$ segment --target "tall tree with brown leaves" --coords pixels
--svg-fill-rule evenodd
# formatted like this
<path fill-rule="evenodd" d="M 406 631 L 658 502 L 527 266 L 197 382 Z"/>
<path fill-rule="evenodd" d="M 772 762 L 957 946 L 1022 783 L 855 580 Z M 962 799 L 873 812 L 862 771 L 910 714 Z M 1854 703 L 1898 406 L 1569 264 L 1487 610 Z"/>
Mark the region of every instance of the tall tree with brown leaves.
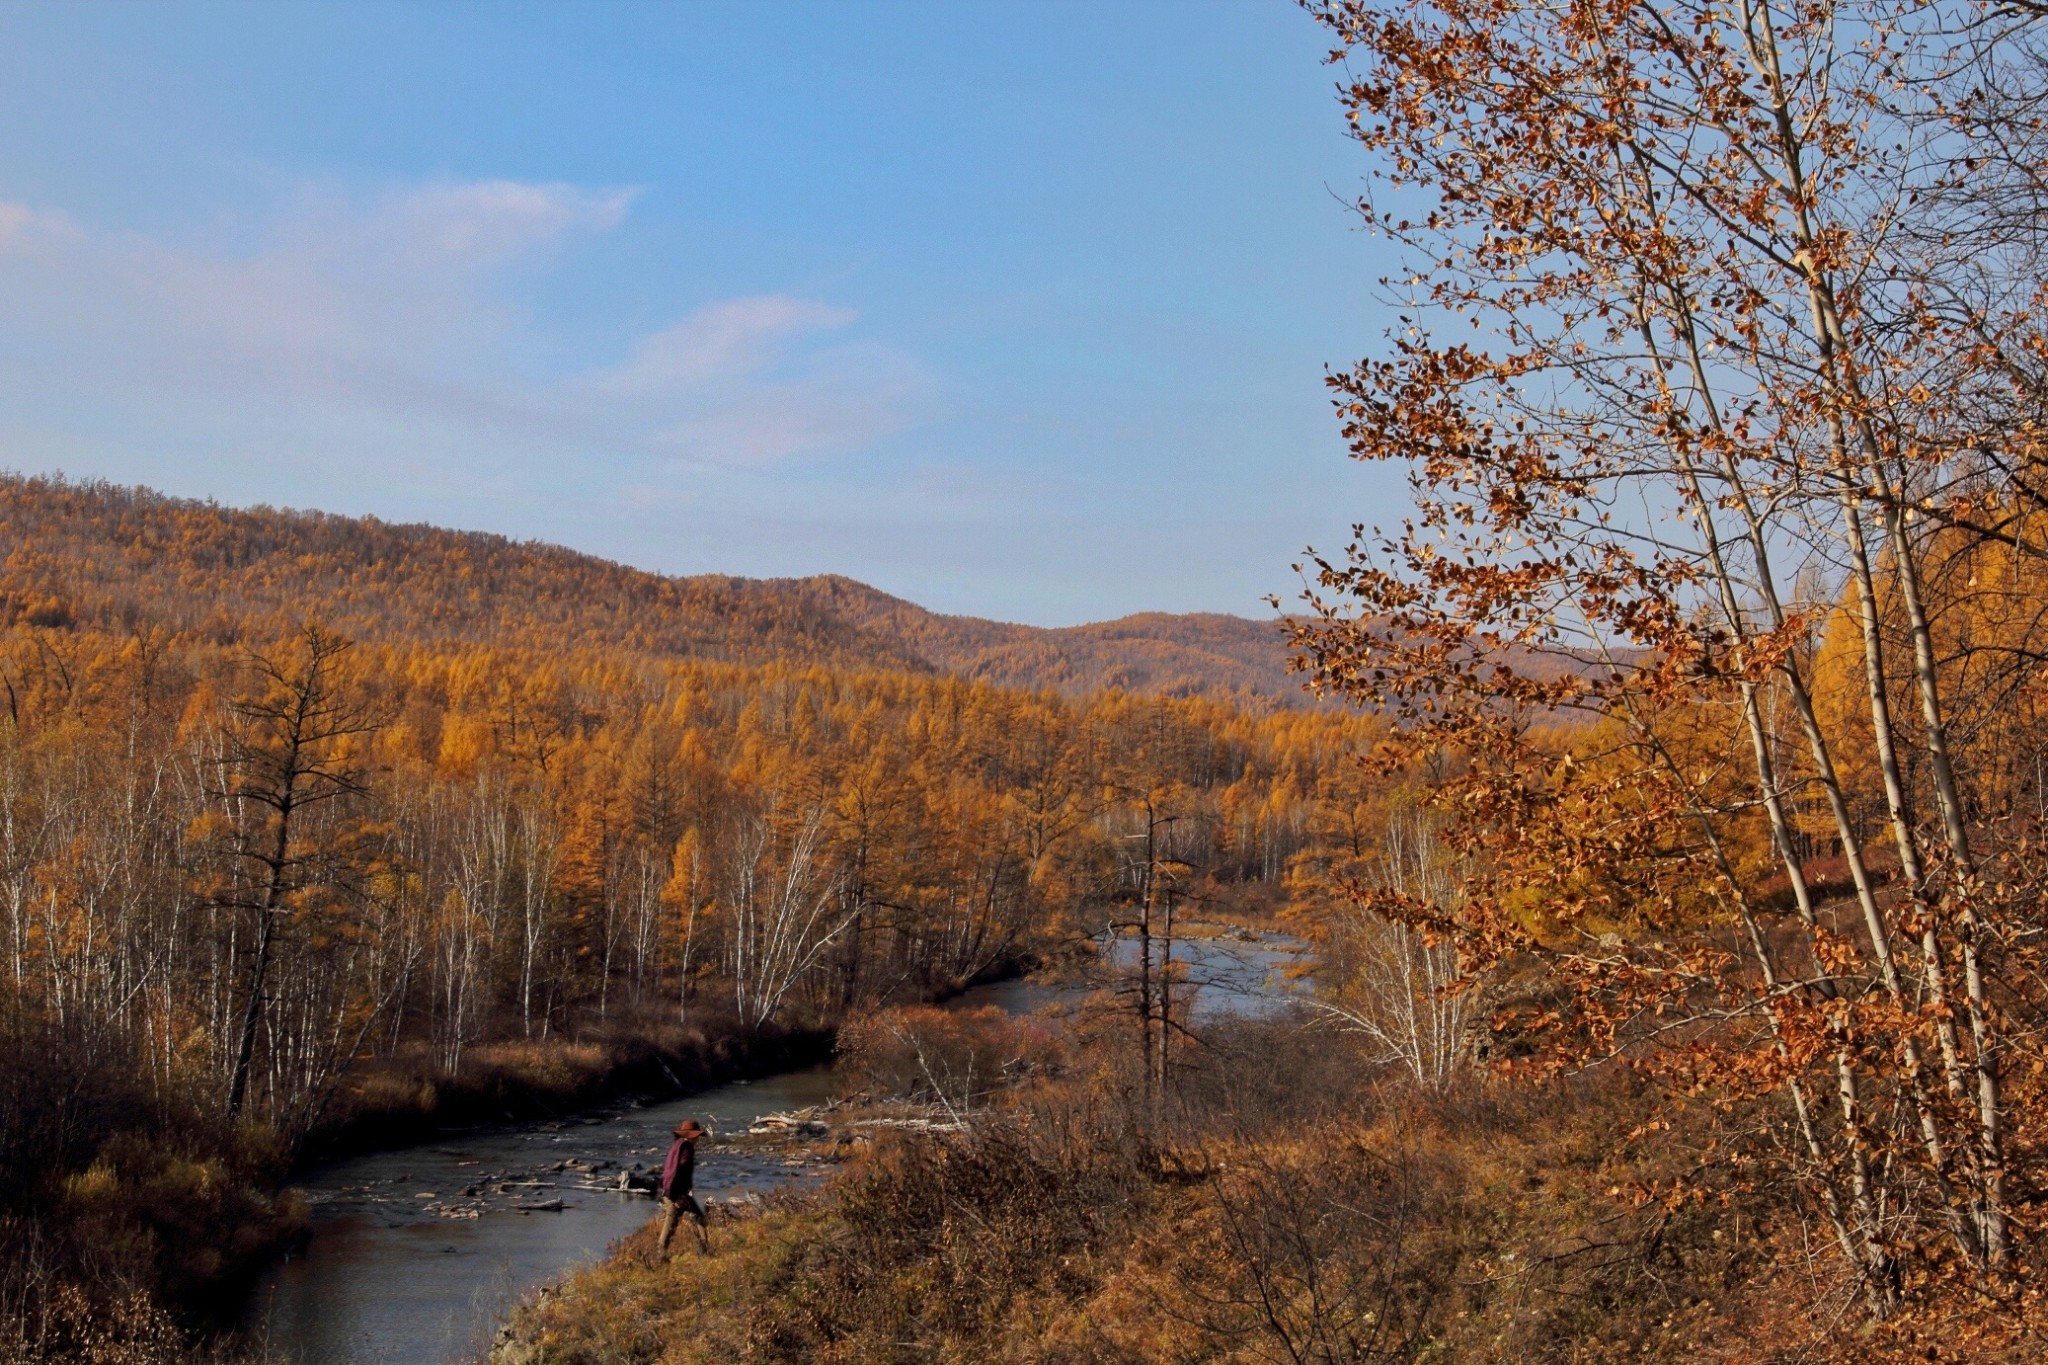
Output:
<path fill-rule="evenodd" d="M 1487 0 L 1325 0 L 1310 7 L 1338 38 L 1348 119 L 1380 170 L 1360 212 L 1409 251 L 1388 352 L 1332 379 L 1354 456 L 1409 468 L 1417 515 L 1317 564 L 1319 617 L 1300 636 L 1322 684 L 1399 716 L 1390 765 L 1440 774 L 1430 789 L 1469 876 L 1449 908 L 1361 885 L 1364 900 L 1459 942 L 1469 971 L 1537 969 L 1553 1002 L 1538 1018 L 1579 1062 L 1619 1056 L 1726 1102 L 1776 1094 L 1788 1169 L 1811 1194 L 1872 1310 L 1885 1314 L 1927 1277 L 1958 1270 L 1992 1290 L 2024 1270 L 2012 1166 L 2039 1141 L 2037 1084 L 2009 1064 L 2039 1029 L 2040 868 L 2029 838 L 1992 829 L 1991 757 L 1956 722 L 1955 687 L 1995 644 L 1952 629 L 1964 589 L 1934 528 L 2027 497 L 2006 474 L 2032 459 L 2024 412 L 2039 386 L 2006 352 L 2038 333 L 2038 290 L 1981 254 L 1962 261 L 1945 229 L 1987 125 L 1964 94 L 1973 76 L 2025 59 L 2038 16 L 1985 5 L 1771 3 L 1767 0 L 1498 4 Z M 1838 605 L 1859 661 L 1858 701 L 1831 709 L 1816 693 L 1817 636 Z M 1809 857 L 1816 834 L 1841 870 L 1836 898 Z M 2041 159 L 2007 138 L 2000 148 L 2038 174 Z M 1544 744 L 1535 732 L 1573 715 L 1578 727 Z"/>

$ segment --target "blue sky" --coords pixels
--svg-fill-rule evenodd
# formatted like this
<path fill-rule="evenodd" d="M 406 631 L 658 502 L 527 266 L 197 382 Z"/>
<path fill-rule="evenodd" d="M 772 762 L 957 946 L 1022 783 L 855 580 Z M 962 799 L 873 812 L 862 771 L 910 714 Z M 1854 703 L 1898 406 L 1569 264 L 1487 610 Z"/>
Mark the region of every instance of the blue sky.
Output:
<path fill-rule="evenodd" d="M 1335 548 L 1350 523 L 1399 517 L 1400 487 L 1345 460 L 1320 375 L 1372 348 L 1384 324 L 1374 280 L 1390 267 L 1343 206 L 1365 166 L 1343 135 L 1321 33 L 1285 0 L 1216 3 L 307 5 L 12 4 L 0 9 L 0 466 L 147 483 L 175 494 L 373 514 L 547 539 L 664 572 L 845 573 L 938 609 L 1055 625 L 1152 609 L 1262 612 L 1306 543 Z"/>

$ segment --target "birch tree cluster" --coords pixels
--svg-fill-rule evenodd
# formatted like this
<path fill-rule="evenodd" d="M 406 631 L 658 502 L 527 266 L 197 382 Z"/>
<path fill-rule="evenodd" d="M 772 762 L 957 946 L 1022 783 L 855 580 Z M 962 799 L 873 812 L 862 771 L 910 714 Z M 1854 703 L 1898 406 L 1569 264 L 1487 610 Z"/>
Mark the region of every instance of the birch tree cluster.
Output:
<path fill-rule="evenodd" d="M 1633 1064 L 1694 1103 L 1761 1104 L 1773 1117 L 1745 1156 L 1796 1187 L 1848 1295 L 1882 1318 L 1962 1284 L 2011 1305 L 2031 1301 L 2048 1107 L 2043 1082 L 2043 699 L 2048 577 L 2044 467 L 2044 14 L 2034 5 L 1599 1 L 1593 4 L 1332 1 L 1311 6 L 1335 40 L 1342 106 L 1373 170 L 1358 212 L 1403 255 L 1384 288 L 1400 319 L 1376 355 L 1331 381 L 1353 454 L 1407 470 L 1416 510 L 1314 564 L 1321 620 L 1301 633 L 1323 683 L 1398 720 L 1388 770 L 1420 777 L 1459 874 L 1446 894 L 1361 882 L 1362 901 L 1459 950 L 1462 981 L 1491 975 L 1516 1029 L 1561 1065 Z"/>

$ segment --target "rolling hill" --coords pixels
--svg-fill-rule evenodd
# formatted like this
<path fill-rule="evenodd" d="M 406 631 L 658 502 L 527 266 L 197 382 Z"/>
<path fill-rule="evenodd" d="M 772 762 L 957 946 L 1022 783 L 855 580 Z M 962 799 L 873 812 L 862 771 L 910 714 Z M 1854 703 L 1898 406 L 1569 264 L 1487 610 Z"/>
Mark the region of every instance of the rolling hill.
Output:
<path fill-rule="evenodd" d="M 1106 689 L 1223 699 L 1258 709 L 1307 703 L 1298 678 L 1289 675 L 1282 624 L 1219 614 L 1144 613 L 1094 624 L 1048 629 L 936 613 L 847 578 L 750 579 L 719 575 L 673 577 L 646 572 L 557 546 L 482 533 L 263 507 L 237 509 L 106 483 L 0 476 L 0 619 L 58 626 L 76 620 L 161 624 L 231 638 L 251 621 L 289 622 L 312 617 L 358 639 L 516 644 L 543 639 L 553 648 L 620 650 L 656 658 L 696 658 L 748 663 L 779 659 L 952 674 L 1001 685 L 1082 694 Z"/>

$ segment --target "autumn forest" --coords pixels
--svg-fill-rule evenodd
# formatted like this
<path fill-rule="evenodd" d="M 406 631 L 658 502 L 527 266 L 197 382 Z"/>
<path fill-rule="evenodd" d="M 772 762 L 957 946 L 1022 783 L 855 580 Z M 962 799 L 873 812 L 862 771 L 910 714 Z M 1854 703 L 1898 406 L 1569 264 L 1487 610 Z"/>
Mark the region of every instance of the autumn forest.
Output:
<path fill-rule="evenodd" d="M 719 598 L 698 607 L 647 600 L 662 580 L 621 581 L 613 566 L 500 543 L 477 565 L 463 630 L 413 620 L 403 585 L 474 544 L 431 532 L 415 556 L 361 562 L 398 580 L 386 591 L 294 597 L 311 621 L 233 606 L 262 600 L 260 587 L 348 559 L 335 545 L 377 530 L 283 513 L 239 516 L 231 554 L 222 556 L 216 509 L 105 486 L 15 480 L 6 486 L 10 543 L 0 828 L 6 870 L 8 1019 L 17 1046 L 122 1075 L 143 1122 L 252 1123 L 283 1154 L 359 1107 L 362 1076 L 460 1079 L 478 1049 L 625 1034 L 743 1040 L 832 1024 L 857 1008 L 931 998 L 1085 942 L 1133 869 L 1126 839 L 1147 801 L 1180 812 L 1175 856 L 1201 871 L 1200 895 L 1266 915 L 1348 784 L 1336 760 L 1368 737 L 1370 724 L 1271 692 L 1254 712 L 1215 700 L 997 687 L 937 672 L 894 653 L 775 659 L 772 634 Z M 14 1078 L 7 1168 L 24 1181 L 76 1161 L 123 1187 L 178 1173 L 125 1168 L 97 1124 L 129 1121 L 57 1100 L 40 1068 Z M 565 641 L 549 599 L 611 603 L 623 640 Z M 721 629 L 752 643 L 742 662 L 686 657 L 667 640 Z M 803 603 L 765 600 L 750 608 L 805 642 L 833 628 Z M 142 1235 L 156 1256 L 212 1259 L 161 1227 Z M 199 1154 L 231 1181 L 268 1153 Z M 16 1229 L 58 1264 L 70 1253 L 30 1218 Z M 116 1268 L 137 1285 L 160 1272 L 144 1263 Z M 357 640 L 316 622 L 324 615 L 362 628 Z"/>
<path fill-rule="evenodd" d="M 2038 1361 L 2048 1325 L 2048 154 L 2048 10 L 2035 0 L 1836 4 L 1307 0 L 1358 179 L 1346 207 L 1390 265 L 1365 357 L 1323 373 L 1332 431 L 1396 502 L 1360 509 L 1348 540 L 1276 565 L 1269 617 L 1151 613 L 1050 630 L 932 612 L 847 578 L 664 577 L 554 546 L 412 524 L 213 503 L 61 475 L 0 480 L 0 1360 L 254 1362 L 292 1352 L 245 1310 L 252 1284 L 313 1260 L 379 1153 L 488 1165 L 452 1143 L 545 1142 L 549 1163 L 436 1183 L 385 1170 L 381 1227 L 504 1229 L 595 1210 L 623 1221 L 509 1289 L 461 1351 L 507 1365 L 660 1362 Z M 707 1213 L 677 1184 L 635 1164 L 676 1136 L 703 1149 Z M 661 1114 L 659 1146 L 555 1156 Z M 684 1103 L 741 1116 L 721 1131 L 669 1124 Z"/>

